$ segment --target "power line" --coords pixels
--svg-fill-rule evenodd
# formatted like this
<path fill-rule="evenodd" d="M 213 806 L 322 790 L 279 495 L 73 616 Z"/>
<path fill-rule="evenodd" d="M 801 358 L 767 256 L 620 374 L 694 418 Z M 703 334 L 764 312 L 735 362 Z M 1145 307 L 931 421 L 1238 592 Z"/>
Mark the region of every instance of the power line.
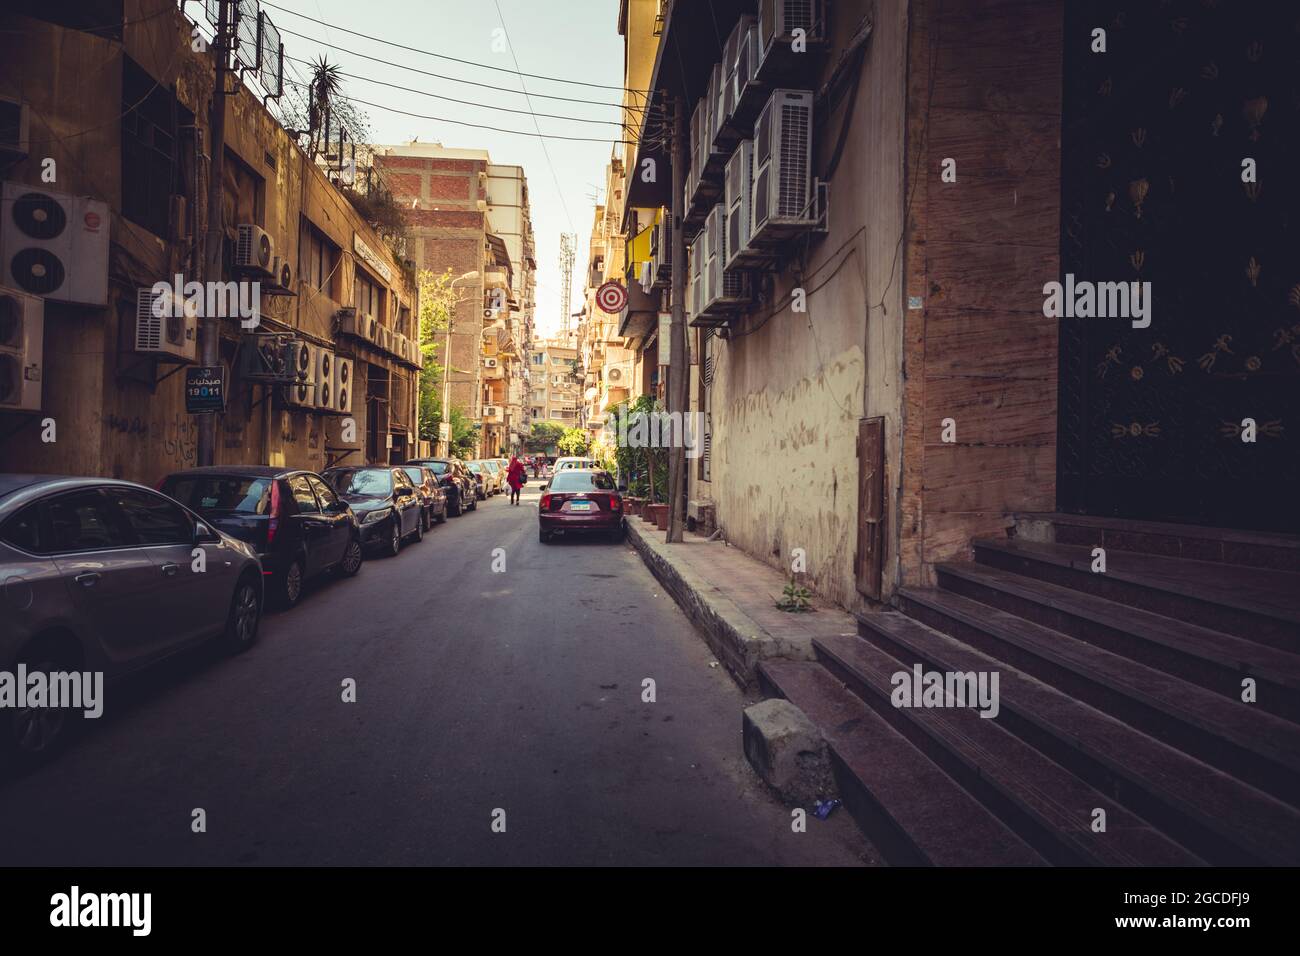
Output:
<path fill-rule="evenodd" d="M 519 76 L 559 83 L 645 94 L 650 91 L 630 89 L 625 87 L 574 80 L 537 74 L 525 73 L 519 70 L 516 60 L 516 70 L 480 63 L 401 44 L 370 35 L 347 29 L 297 12 L 270 2 L 262 0 L 262 6 L 270 7 L 323 26 L 389 46 L 470 66 L 502 72 L 513 73 Z M 497 12 L 500 18 L 499 3 Z"/>
<path fill-rule="evenodd" d="M 362 53 L 281 27 L 280 32 L 367 60 L 418 74 L 448 81 L 521 96 L 520 91 L 433 72 Z M 653 108 L 612 103 L 596 102 L 586 99 L 533 92 L 533 97 L 594 106 L 605 106 L 641 112 Z"/>
<path fill-rule="evenodd" d="M 530 110 L 522 110 L 454 98 L 414 88 L 407 87 L 340 70 L 338 75 L 387 87 L 398 90 L 469 106 L 506 112 L 574 122 L 603 125 L 617 125 L 626 128 L 627 124 L 617 120 L 606 120 L 575 117 L 558 114 L 535 113 Z M 285 60 L 311 66 L 311 62 L 286 55 Z"/>
<path fill-rule="evenodd" d="M 354 103 L 360 104 L 400 115 L 421 119 L 452 124 L 498 132 L 539 138 L 543 140 L 552 139 L 579 142 L 590 142 L 612 144 L 627 144 L 633 141 L 595 137 L 580 137 L 551 134 L 533 133 L 519 130 L 505 129 L 488 125 L 412 112 L 350 96 L 343 97 Z M 287 80 L 285 84 L 305 88 L 310 85 Z"/>

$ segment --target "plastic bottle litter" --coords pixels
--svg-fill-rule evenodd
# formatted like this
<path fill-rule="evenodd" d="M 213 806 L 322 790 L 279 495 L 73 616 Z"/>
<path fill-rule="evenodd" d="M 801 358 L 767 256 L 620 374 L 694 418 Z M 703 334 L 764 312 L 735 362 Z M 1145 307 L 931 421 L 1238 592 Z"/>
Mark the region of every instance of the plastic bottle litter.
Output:
<path fill-rule="evenodd" d="M 833 811 L 841 805 L 840 799 L 831 799 L 826 801 L 818 800 L 815 802 L 814 815 L 821 820 L 826 820 Z"/>

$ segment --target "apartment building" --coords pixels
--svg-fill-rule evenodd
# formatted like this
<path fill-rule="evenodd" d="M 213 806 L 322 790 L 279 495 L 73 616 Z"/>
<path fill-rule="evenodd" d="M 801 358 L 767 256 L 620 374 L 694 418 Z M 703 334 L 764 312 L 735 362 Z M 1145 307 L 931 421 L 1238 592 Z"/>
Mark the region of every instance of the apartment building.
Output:
<path fill-rule="evenodd" d="M 0 302 L 17 321 L 7 325 L 0 362 L 12 364 L 21 385 L 0 395 L 0 470 L 105 475 L 152 483 L 165 473 L 198 464 L 197 401 L 204 389 L 217 418 L 214 463 L 276 463 L 319 470 L 334 464 L 401 461 L 416 448 L 415 290 L 412 271 L 263 104 L 265 74 L 246 74 L 226 102 L 221 208 L 207 210 L 213 58 L 192 48 L 195 24 L 170 0 L 138 0 L 114 23 L 111 5 L 63 5 L 0 17 L 0 110 L 15 120 L 0 125 L 19 134 L 0 144 L 2 191 Z M 196 282 L 202 275 L 201 250 L 210 215 L 221 216 L 222 274 L 202 278 L 242 294 L 252 321 L 227 298 L 213 310 L 219 319 L 218 368 L 199 376 L 201 324 L 196 304 L 155 310 L 155 285 Z"/>
<path fill-rule="evenodd" d="M 412 257 L 418 269 L 451 274 L 458 297 L 453 311 L 449 365 L 451 403 L 480 424 L 479 455 L 497 455 L 516 447 L 527 430 L 524 396 L 526 369 L 519 360 L 532 339 L 535 304 L 535 249 L 527 182 L 522 167 L 493 164 L 486 150 L 452 148 L 436 143 L 414 143 L 376 148 L 374 162 L 401 208 L 412 234 Z"/>

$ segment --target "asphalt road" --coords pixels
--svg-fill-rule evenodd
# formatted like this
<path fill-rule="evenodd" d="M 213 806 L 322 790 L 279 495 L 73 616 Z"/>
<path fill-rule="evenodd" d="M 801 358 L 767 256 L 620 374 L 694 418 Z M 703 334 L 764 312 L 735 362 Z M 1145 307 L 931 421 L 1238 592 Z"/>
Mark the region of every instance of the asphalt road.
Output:
<path fill-rule="evenodd" d="M 744 759 L 740 740 L 742 693 L 712 658 L 707 646 L 628 546 L 593 542 L 538 543 L 535 482 L 515 508 L 501 495 L 435 529 L 394 559 L 369 558 L 356 579 L 317 582 L 296 609 L 264 617 L 259 644 L 238 658 L 202 651 L 168 663 L 108 695 L 106 713 L 56 762 L 0 784 L 0 865 L 375 865 L 510 864 L 854 865 L 870 861 L 870 851 L 843 809 L 824 822 L 809 817 L 807 833 L 792 833 L 790 812 L 764 788 Z M 356 703 L 342 702 L 342 681 L 356 680 Z M 641 701 L 645 677 L 656 681 L 656 703 Z M 206 813 L 206 833 L 191 830 L 196 807 Z M 504 550 L 505 574 L 491 570 L 497 548 Z M 505 832 L 493 832 L 494 811 L 504 810 Z"/>

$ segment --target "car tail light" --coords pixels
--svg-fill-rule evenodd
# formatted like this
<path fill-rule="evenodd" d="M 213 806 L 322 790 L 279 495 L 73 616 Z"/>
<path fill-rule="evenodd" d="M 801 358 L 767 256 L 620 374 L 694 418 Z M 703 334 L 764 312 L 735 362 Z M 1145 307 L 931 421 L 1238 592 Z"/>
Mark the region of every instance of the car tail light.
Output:
<path fill-rule="evenodd" d="M 270 514 L 267 530 L 266 543 L 268 550 L 273 542 L 278 529 L 279 520 L 282 514 L 282 499 L 280 493 L 280 484 L 279 480 L 273 480 L 271 485 Z"/>
<path fill-rule="evenodd" d="M 543 495 L 540 501 L 539 508 L 542 510 L 548 510 L 551 502 L 551 496 L 549 493 Z"/>
<path fill-rule="evenodd" d="M 617 494 L 609 496 L 609 502 L 611 510 L 617 511 L 622 509 L 622 498 Z"/>

